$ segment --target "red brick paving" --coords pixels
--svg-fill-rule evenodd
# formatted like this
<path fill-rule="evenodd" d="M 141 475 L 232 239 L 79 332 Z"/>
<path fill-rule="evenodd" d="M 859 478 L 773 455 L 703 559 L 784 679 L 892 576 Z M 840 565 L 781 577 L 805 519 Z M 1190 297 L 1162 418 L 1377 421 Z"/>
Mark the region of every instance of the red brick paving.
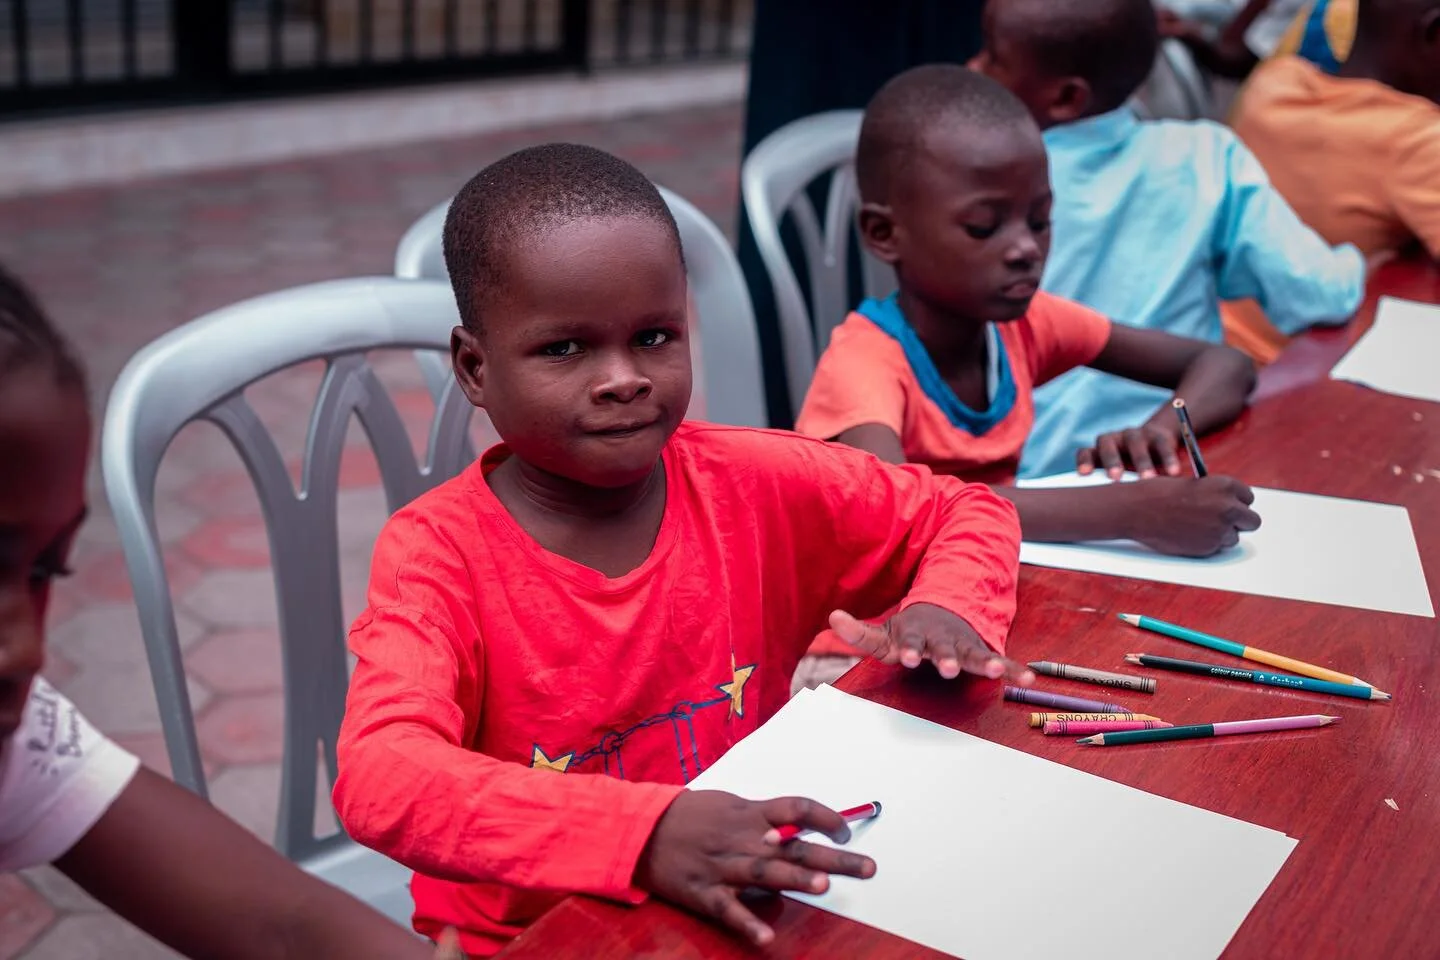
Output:
<path fill-rule="evenodd" d="M 730 232 L 737 200 L 740 107 L 733 106 L 521 131 L 0 202 L 0 262 L 29 282 L 89 365 L 97 415 L 118 372 L 136 349 L 180 323 L 238 300 L 309 281 L 391 272 L 395 243 L 414 219 L 450 194 L 483 165 L 523 145 L 561 139 L 592 143 L 629 158 L 659 182 L 689 198 Z M 205 761 L 218 804 L 263 836 L 273 826 L 281 725 L 279 650 L 259 507 L 239 460 L 217 430 L 189 427 L 174 442 L 158 479 L 160 532 L 167 550 Z M 91 477 L 92 515 L 74 551 L 77 576 L 58 586 L 50 620 L 57 637 L 48 676 L 153 768 L 169 772 L 115 528 L 96 476 Z M 79 956 L 102 943 L 111 960 L 174 956 L 96 908 L 50 870 L 0 880 L 0 960 Z M 384 516 L 375 463 L 355 430 L 341 470 L 342 560 L 347 616 L 359 612 L 369 551 Z M 257 384 L 247 394 L 297 474 L 304 431 L 321 367 L 313 365 Z M 417 443 L 432 411 L 421 381 L 404 357 L 375 362 Z"/>

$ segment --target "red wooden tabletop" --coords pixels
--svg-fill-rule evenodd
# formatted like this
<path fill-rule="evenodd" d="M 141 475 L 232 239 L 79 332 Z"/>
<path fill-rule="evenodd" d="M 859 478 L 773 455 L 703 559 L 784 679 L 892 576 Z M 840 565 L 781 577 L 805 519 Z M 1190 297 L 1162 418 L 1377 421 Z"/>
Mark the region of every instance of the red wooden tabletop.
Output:
<path fill-rule="evenodd" d="M 1440 956 L 1440 706 L 1440 621 L 1430 619 L 1023 566 L 1009 653 L 1018 660 L 1050 659 L 1105 668 L 1122 668 L 1126 651 L 1194 657 L 1195 648 L 1126 626 L 1114 617 L 1119 612 L 1143 613 L 1362 676 L 1395 695 L 1391 703 L 1355 701 L 1166 673 L 1143 707 L 1174 722 L 1325 712 L 1344 719 L 1326 731 L 1104 749 L 1078 747 L 1068 738 L 1041 736 L 1024 722 L 1030 708 L 1002 702 L 995 682 L 942 680 L 927 668 L 913 672 L 864 662 L 837 683 L 840 688 L 928 719 L 1138 788 L 1285 832 L 1300 843 L 1230 944 L 1226 958 L 1338 957 L 1361 959 Z M 1331 365 L 1370 322 L 1374 299 L 1348 328 L 1303 338 L 1264 376 L 1267 392 L 1235 426 L 1205 442 L 1211 472 L 1234 475 L 1257 485 L 1408 506 L 1434 601 L 1440 607 L 1440 407 L 1324 379 Z M 545 916 L 504 951 L 509 958 L 747 957 L 761 955 L 708 923 L 656 902 L 631 909 L 573 896 Z M 764 954 L 775 957 L 939 957 L 933 951 L 783 897 L 759 907 L 778 939 Z M 1395 296 L 1440 302 L 1440 271 L 1414 264 L 1386 267 L 1372 287 Z M 1116 871 L 1145 848 L 1139 836 L 1117 844 Z M 1045 687 L 1091 697 L 1095 688 L 1046 678 Z M 984 877 L 934 878 L 954 885 L 955 897 Z M 1092 879 L 1046 877 L 1048 885 Z"/>

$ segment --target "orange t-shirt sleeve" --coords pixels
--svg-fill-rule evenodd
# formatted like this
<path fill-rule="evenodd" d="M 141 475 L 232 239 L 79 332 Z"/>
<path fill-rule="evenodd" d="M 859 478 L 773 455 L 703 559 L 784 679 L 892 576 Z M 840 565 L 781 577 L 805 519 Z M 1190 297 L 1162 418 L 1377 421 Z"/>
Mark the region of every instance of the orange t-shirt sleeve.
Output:
<path fill-rule="evenodd" d="M 528 889 L 583 892 L 637 903 L 644 895 L 631 884 L 636 864 L 657 820 L 682 788 L 599 776 L 566 776 L 489 756 L 469 748 L 479 726 L 485 680 L 483 638 L 469 599 L 472 589 L 458 551 L 424 523 L 403 514 L 390 520 L 376 545 L 370 581 L 369 607 L 350 629 L 349 645 L 356 658 L 338 743 L 340 773 L 334 788 L 334 805 L 347 832 L 358 841 L 426 875 L 456 881 L 497 881 Z M 428 539 L 422 552 L 412 546 Z"/>
<path fill-rule="evenodd" d="M 1103 350 L 1110 336 L 1111 322 L 1107 317 L 1078 303 L 1039 292 L 1033 300 L 1025 318 L 1030 328 L 1030 350 L 1028 358 L 1033 385 L 1037 387 L 1075 368 L 1090 365 Z"/>
<path fill-rule="evenodd" d="M 1399 152 L 1394 170 L 1383 176 L 1389 187 L 1390 199 L 1399 218 L 1420 241 L 1432 257 L 1440 260 L 1440 121 L 1434 121 L 1421 128 Z"/>
<path fill-rule="evenodd" d="M 902 378 L 907 371 L 896 366 L 889 354 L 896 353 L 902 366 L 904 361 L 897 345 L 892 346 L 888 336 L 865 320 L 854 315 L 834 331 L 831 342 L 821 357 L 796 422 L 796 432 L 828 441 L 853 427 L 871 423 L 886 426 L 902 437 L 906 402 Z"/>

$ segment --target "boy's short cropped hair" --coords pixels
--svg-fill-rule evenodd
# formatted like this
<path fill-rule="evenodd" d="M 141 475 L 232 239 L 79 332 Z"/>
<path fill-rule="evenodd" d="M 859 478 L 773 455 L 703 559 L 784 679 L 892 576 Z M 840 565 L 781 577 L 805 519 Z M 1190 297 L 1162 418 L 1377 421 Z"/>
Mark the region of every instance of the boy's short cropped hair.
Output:
<path fill-rule="evenodd" d="M 1087 114 L 1105 113 L 1120 107 L 1141 87 L 1153 70 L 1160 44 L 1158 21 L 1153 0 L 1011 0 L 997 9 L 1006 21 L 1007 34 L 1024 46 L 1030 63 L 1051 77 L 1080 77 L 1090 87 L 1091 99 Z"/>
<path fill-rule="evenodd" d="M 949 64 L 932 64 L 912 68 L 891 79 L 873 96 L 864 113 L 855 159 L 856 177 L 863 202 L 888 202 L 892 182 L 903 177 L 925 132 L 947 119 L 975 126 L 992 128 L 1034 123 L 1024 104 L 1002 85 L 965 67 Z"/>
<path fill-rule="evenodd" d="M 481 170 L 453 197 L 443 228 L 443 255 L 464 325 L 478 333 L 482 331 L 483 306 L 490 293 L 505 287 L 505 245 L 581 218 L 630 218 L 650 220 L 662 225 L 673 235 L 679 262 L 684 263 L 678 228 L 668 206 L 653 183 L 634 166 L 602 150 L 584 145 L 557 143 L 521 149 Z"/>

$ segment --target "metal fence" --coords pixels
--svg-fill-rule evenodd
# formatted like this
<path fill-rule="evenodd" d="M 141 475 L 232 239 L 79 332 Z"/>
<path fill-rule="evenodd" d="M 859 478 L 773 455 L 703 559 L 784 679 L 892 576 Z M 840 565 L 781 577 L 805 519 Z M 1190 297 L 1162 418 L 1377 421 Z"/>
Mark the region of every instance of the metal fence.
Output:
<path fill-rule="evenodd" d="M 162 102 L 194 102 L 319 90 L 349 89 L 435 79 L 554 70 L 585 70 L 640 63 L 673 63 L 742 57 L 747 53 L 753 0 L 0 0 L 0 120 L 39 112 Z"/>

